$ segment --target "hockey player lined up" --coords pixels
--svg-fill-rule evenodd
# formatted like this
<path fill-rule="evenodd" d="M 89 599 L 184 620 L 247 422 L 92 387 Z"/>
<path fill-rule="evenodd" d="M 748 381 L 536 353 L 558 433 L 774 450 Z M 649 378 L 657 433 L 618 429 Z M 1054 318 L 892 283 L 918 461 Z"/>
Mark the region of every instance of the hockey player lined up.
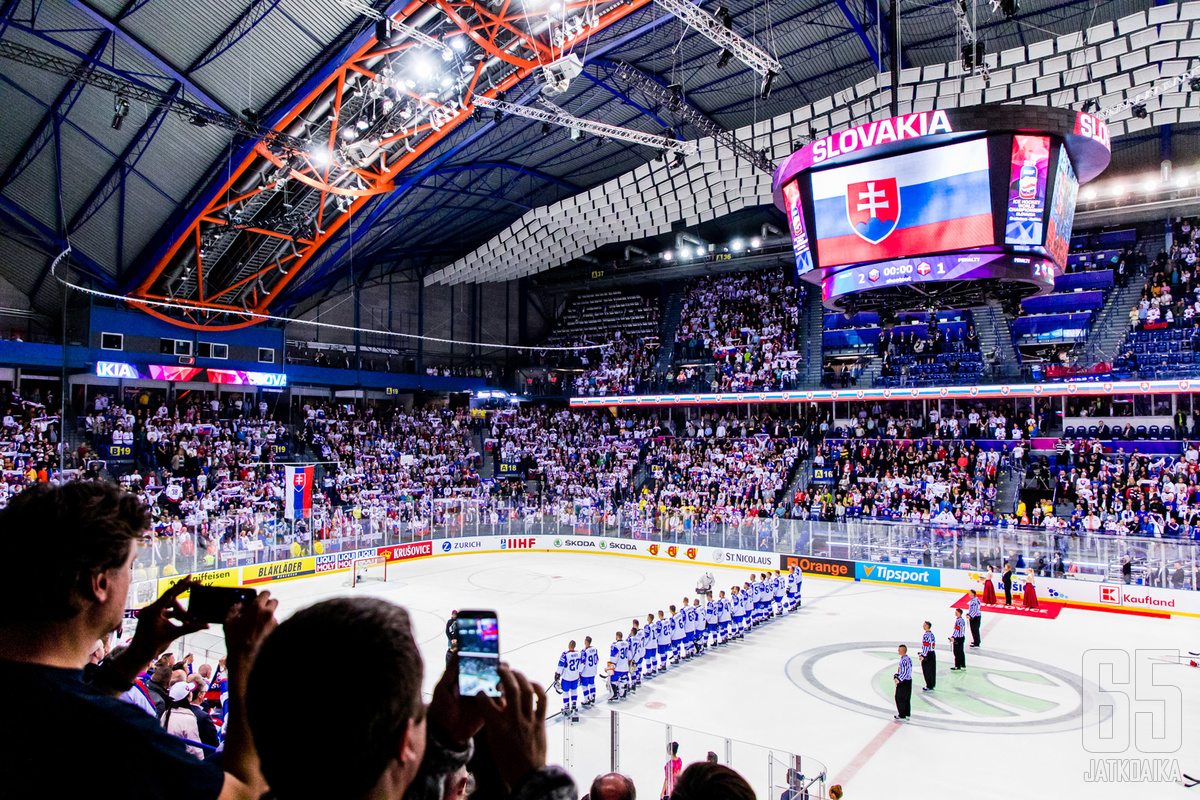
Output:
<path fill-rule="evenodd" d="M 706 621 L 704 610 L 701 606 L 699 598 L 692 599 L 692 604 L 689 614 L 694 619 L 693 628 L 693 650 L 694 654 L 698 655 L 702 653 L 706 644 Z"/>
<path fill-rule="evenodd" d="M 701 624 L 699 610 L 692 600 L 684 598 L 685 620 L 685 638 L 688 657 L 699 654 L 699 641 Z"/>
<path fill-rule="evenodd" d="M 785 612 L 785 600 L 787 587 L 785 578 L 780 571 L 776 571 L 773 581 L 774 587 L 774 597 L 776 614 L 780 616 Z"/>
<path fill-rule="evenodd" d="M 747 597 L 737 586 L 733 586 L 731 592 L 731 612 L 732 626 L 731 637 L 737 639 L 741 639 L 744 634 L 746 623 L 747 612 L 746 603 Z"/>
<path fill-rule="evenodd" d="M 657 644 L 657 663 L 656 672 L 663 672 L 667 670 L 672 647 L 670 622 L 666 617 L 663 611 L 658 610 L 658 619 L 655 624 Z"/>
<path fill-rule="evenodd" d="M 614 702 L 627 696 L 629 691 L 629 650 L 628 643 L 623 640 L 623 634 L 619 630 L 615 634 L 615 639 L 610 648 L 609 660 L 607 664 L 611 695 L 608 702 Z"/>
<path fill-rule="evenodd" d="M 634 618 L 628 640 L 630 652 L 630 684 L 633 691 L 641 684 L 642 674 L 642 664 L 645 654 L 644 637 L 639 625 L 639 621 Z"/>
<path fill-rule="evenodd" d="M 708 594 L 708 602 L 704 603 L 704 646 L 714 646 L 720 644 L 721 640 L 718 632 L 718 614 L 716 614 L 716 602 L 713 598 L 712 592 Z"/>
<path fill-rule="evenodd" d="M 567 651 L 561 654 L 555 674 L 555 680 L 562 692 L 563 706 L 563 717 L 578 722 L 578 693 L 582 662 L 582 656 L 576 649 L 576 641 L 570 640 Z"/>
<path fill-rule="evenodd" d="M 596 703 L 596 691 L 595 682 L 599 667 L 599 659 L 598 650 L 592 644 L 592 637 L 585 637 L 585 645 L 581 653 L 580 681 L 583 698 L 581 705 L 585 708 Z"/>
<path fill-rule="evenodd" d="M 729 640 L 732 617 L 732 607 L 730 601 L 726 596 L 726 592 L 723 589 L 716 600 L 718 624 L 718 632 L 720 643 L 724 644 Z"/>
<path fill-rule="evenodd" d="M 672 656 L 671 663 L 679 663 L 682 659 L 684 655 L 685 641 L 685 612 L 678 611 L 674 604 L 668 607 L 671 615 L 670 619 Z"/>
<path fill-rule="evenodd" d="M 789 611 L 795 611 L 801 604 L 802 573 L 798 566 L 793 566 L 787 577 L 787 598 Z"/>

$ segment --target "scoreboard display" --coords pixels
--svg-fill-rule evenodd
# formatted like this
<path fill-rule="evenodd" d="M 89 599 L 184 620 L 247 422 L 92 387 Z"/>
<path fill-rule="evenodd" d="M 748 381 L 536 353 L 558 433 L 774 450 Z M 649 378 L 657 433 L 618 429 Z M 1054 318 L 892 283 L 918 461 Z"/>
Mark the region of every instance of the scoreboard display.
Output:
<path fill-rule="evenodd" d="M 942 281 L 999 281 L 1024 285 L 1025 295 L 1049 292 L 1065 264 L 1079 183 L 1094 178 L 1107 166 L 1110 156 L 1107 125 L 1093 116 L 1060 109 L 1011 106 L 1002 115 L 987 107 L 922 112 L 858 126 L 816 140 L 788 158 L 775 174 L 774 197 L 788 219 L 798 275 L 821 286 L 828 306 L 833 299 L 876 288 Z"/>

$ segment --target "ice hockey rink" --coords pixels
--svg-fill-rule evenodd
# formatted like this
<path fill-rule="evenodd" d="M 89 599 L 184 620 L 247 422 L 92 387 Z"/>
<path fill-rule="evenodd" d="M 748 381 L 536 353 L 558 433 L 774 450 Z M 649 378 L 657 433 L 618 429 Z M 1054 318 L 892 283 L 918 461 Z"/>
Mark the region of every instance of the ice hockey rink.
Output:
<path fill-rule="evenodd" d="M 894 796 L 897 789 L 929 797 L 1002 798 L 1031 792 L 1044 798 L 1186 796 L 1187 790 L 1170 779 L 1155 783 L 1089 782 L 1093 759 L 1163 760 L 1192 775 L 1200 770 L 1197 727 L 1200 671 L 1139 650 L 1200 650 L 1196 622 L 1065 609 L 1054 621 L 985 613 L 982 649 L 967 651 L 967 671 L 953 673 L 949 641 L 956 593 L 806 576 L 801 611 L 762 626 L 740 641 L 673 668 L 618 704 L 601 702 L 572 725 L 555 716 L 548 725 L 549 759 L 569 766 L 583 794 L 594 776 L 609 769 L 613 707 L 619 711 L 619 769 L 633 778 L 642 797 L 658 797 L 667 741 L 679 741 L 684 764 L 703 759 L 710 749 L 749 778 L 760 797 L 778 797 L 786 785 L 787 754 L 800 754 L 806 775 L 825 766 L 828 784 L 841 783 L 849 799 Z M 409 608 L 426 663 L 426 691 L 440 676 L 445 647 L 444 623 L 452 609 L 481 608 L 498 611 L 503 658 L 548 689 L 552 713 L 562 702 L 550 687 L 558 656 L 569 640 L 591 635 L 604 657 L 616 631 L 628 632 L 631 621 L 690 596 L 703 567 L 631 558 L 569 553 L 500 553 L 431 558 L 389 566 L 388 581 L 349 587 L 347 573 L 297 580 L 269 587 L 280 602 L 280 617 L 328 597 L 350 594 L 380 596 Z M 914 662 L 913 718 L 904 724 L 893 721 L 892 679 L 898 643 L 908 643 Z M 916 657 L 923 619 L 932 621 L 939 654 L 937 690 L 924 696 Z M 746 581 L 749 572 L 713 568 L 717 589 Z M 1087 651 L 1095 662 L 1129 661 L 1130 675 L 1084 667 Z M 1130 747 L 1122 752 L 1096 752 L 1099 743 L 1119 740 L 1128 726 Z M 216 637 L 204 632 L 186 643 L 193 648 L 220 647 Z M 1150 752 L 1145 743 L 1160 742 L 1169 752 Z M 1134 730 L 1134 716 L 1154 731 Z"/>

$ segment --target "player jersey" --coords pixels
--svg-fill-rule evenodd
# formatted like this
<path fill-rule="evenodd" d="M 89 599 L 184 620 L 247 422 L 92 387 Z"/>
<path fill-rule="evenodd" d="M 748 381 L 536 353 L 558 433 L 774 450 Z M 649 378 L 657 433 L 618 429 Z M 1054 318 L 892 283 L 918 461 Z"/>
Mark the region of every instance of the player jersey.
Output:
<path fill-rule="evenodd" d="M 781 575 L 774 578 L 774 594 L 777 599 L 784 597 L 786 587 L 784 579 Z"/>
<path fill-rule="evenodd" d="M 705 611 L 705 620 L 708 625 L 715 625 L 718 621 L 718 617 L 717 606 L 715 602 L 710 600 L 706 604 L 704 611 Z"/>
<path fill-rule="evenodd" d="M 610 662 L 613 666 L 615 672 L 621 673 L 628 672 L 629 650 L 628 643 L 624 641 L 616 641 L 612 643 L 610 650 Z"/>
<path fill-rule="evenodd" d="M 671 637 L 670 625 L 668 619 L 660 619 L 655 622 L 657 641 L 660 646 L 670 645 Z"/>
<path fill-rule="evenodd" d="M 631 661 L 640 661 L 644 654 L 643 639 L 643 635 L 640 629 L 637 632 L 631 633 L 627 639 L 629 646 L 629 657 Z"/>
<path fill-rule="evenodd" d="M 745 602 L 742 593 L 732 595 L 731 601 L 732 615 L 734 617 L 739 617 L 744 616 L 745 612 L 744 607 Z"/>
<path fill-rule="evenodd" d="M 569 650 L 562 653 L 558 662 L 557 672 L 564 681 L 571 681 L 576 680 L 580 677 L 582 660 L 580 651 Z"/>
<path fill-rule="evenodd" d="M 691 632 L 696 629 L 699 617 L 698 610 L 695 606 L 688 606 L 686 610 L 685 621 L 685 631 Z"/>
<path fill-rule="evenodd" d="M 677 640 L 682 638 L 686 629 L 685 624 L 686 614 L 682 611 L 677 611 L 671 618 L 671 636 L 672 640 Z"/>
<path fill-rule="evenodd" d="M 716 601 L 718 608 L 718 618 L 719 622 L 729 622 L 731 619 L 731 605 L 729 599 L 725 598 L 721 598 Z"/>
<path fill-rule="evenodd" d="M 581 677 L 593 677 L 597 674 L 599 661 L 598 650 L 593 646 L 587 646 L 581 653 L 581 660 L 580 673 Z"/>

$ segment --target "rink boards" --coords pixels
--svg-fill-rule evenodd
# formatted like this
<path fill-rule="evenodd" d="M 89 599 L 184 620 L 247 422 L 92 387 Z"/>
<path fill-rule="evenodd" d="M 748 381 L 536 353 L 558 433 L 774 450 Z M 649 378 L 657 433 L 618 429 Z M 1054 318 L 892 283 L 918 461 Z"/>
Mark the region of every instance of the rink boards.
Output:
<path fill-rule="evenodd" d="M 273 583 L 349 571 L 354 560 L 382 555 L 389 563 L 475 553 L 573 552 L 608 555 L 720 568 L 758 573 L 799 566 L 806 577 L 821 577 L 940 590 L 961 594 L 973 588 L 981 593 L 985 575 L 976 571 L 927 567 L 919 564 L 881 563 L 592 536 L 531 535 L 511 536 L 463 537 L 341 551 L 247 566 L 218 569 L 194 574 L 194 578 L 210 585 L 268 587 Z M 1059 603 L 1062 607 L 1164 618 L 1178 615 L 1200 617 L 1200 592 L 1039 577 L 1034 585 L 1041 603 Z M 149 603 L 183 576 L 173 576 L 133 582 L 128 606 L 136 609 Z M 1023 577 L 1014 577 L 1013 593 L 1018 599 L 1024 590 Z M 997 592 L 1002 595 L 997 576 Z"/>

